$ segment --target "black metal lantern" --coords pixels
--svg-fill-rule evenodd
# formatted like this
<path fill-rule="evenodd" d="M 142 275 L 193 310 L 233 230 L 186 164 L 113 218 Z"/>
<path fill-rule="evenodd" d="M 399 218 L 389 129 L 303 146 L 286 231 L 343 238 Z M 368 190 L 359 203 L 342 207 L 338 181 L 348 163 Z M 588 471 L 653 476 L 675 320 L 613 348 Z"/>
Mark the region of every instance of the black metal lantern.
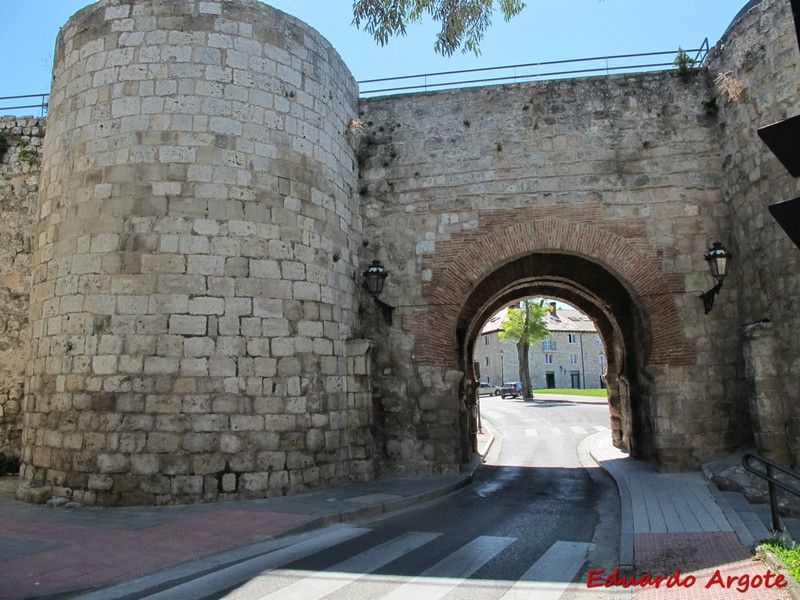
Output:
<path fill-rule="evenodd" d="M 724 280 L 728 273 L 730 262 L 733 256 L 720 242 L 714 242 L 707 255 L 704 257 L 708 264 L 712 275 L 718 282 L 716 286 L 707 292 L 701 295 L 704 303 L 705 314 L 708 314 L 713 307 L 715 297 L 721 289 Z"/>
<path fill-rule="evenodd" d="M 373 297 L 376 303 L 381 309 L 386 323 L 392 325 L 392 313 L 395 308 L 378 299 L 383 291 L 384 286 L 388 273 L 379 260 L 373 260 L 371 265 L 363 274 L 366 284 L 368 290 Z"/>
<path fill-rule="evenodd" d="M 373 260 L 371 265 L 363 274 L 365 278 L 368 291 L 376 299 L 383 291 L 385 280 L 388 275 L 388 273 L 379 260 Z"/>
<path fill-rule="evenodd" d="M 705 257 L 713 277 L 721 284 L 727 274 L 730 260 L 732 256 L 720 242 L 715 242 L 709 252 Z"/>

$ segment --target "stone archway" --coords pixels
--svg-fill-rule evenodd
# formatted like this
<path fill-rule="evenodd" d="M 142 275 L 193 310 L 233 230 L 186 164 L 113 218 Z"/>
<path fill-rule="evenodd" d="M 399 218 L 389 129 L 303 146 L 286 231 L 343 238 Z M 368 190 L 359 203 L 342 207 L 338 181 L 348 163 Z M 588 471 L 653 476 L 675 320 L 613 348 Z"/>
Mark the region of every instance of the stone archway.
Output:
<path fill-rule="evenodd" d="M 638 383 L 640 368 L 649 365 L 692 365 L 696 359 L 695 348 L 685 337 L 673 295 L 685 291 L 680 279 L 662 273 L 660 252 L 639 242 L 634 243 L 597 226 L 552 218 L 530 221 L 495 229 L 466 244 L 457 240 L 450 242 L 460 246 L 456 253 L 438 244 L 434 264 L 432 283 L 429 287 L 430 309 L 418 332 L 417 359 L 422 363 L 460 370 L 472 381 L 471 348 L 484 321 L 495 311 L 515 299 L 535 295 L 556 297 L 572 304 L 592 318 L 607 346 L 609 395 L 615 443 L 630 450 L 635 457 L 650 458 L 658 453 L 651 443 L 652 413 L 649 398 L 641 395 Z M 464 385 L 461 402 L 461 457 L 467 458 L 473 445 L 469 416 L 473 401 L 470 386 Z"/>
<path fill-rule="evenodd" d="M 476 311 L 466 307 L 458 319 L 467 325 L 463 353 L 468 384 L 476 379 L 472 370 L 474 349 L 482 327 L 488 318 L 498 310 L 521 298 L 539 296 L 561 300 L 577 308 L 592 319 L 603 341 L 607 358 L 605 380 L 607 385 L 612 439 L 616 446 L 637 455 L 645 453 L 646 444 L 639 444 L 634 432 L 634 411 L 632 407 L 630 390 L 620 383 L 635 378 L 638 356 L 647 352 L 637 340 L 649 339 L 648 335 L 636 335 L 645 325 L 630 297 L 614 278 L 593 262 L 575 256 L 546 253 L 537 253 L 522 257 L 501 267 L 481 285 L 477 286 L 467 305 L 477 305 L 483 298 L 484 304 Z M 502 289 L 492 292 L 492 286 L 501 281 L 509 281 Z M 473 397 L 468 388 L 467 398 Z M 641 417 L 639 423 L 647 420 Z"/>

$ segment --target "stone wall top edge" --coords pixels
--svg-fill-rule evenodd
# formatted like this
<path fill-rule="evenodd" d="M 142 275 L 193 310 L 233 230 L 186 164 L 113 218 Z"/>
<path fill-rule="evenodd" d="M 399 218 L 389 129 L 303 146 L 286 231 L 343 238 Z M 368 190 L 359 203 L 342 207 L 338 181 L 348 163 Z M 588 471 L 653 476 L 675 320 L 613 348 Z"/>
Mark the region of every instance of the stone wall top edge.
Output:
<path fill-rule="evenodd" d="M 218 3 L 222 5 L 238 5 L 256 11 L 265 15 L 272 15 L 282 20 L 287 21 L 299 28 L 312 37 L 329 53 L 330 59 L 337 62 L 343 69 L 350 81 L 349 87 L 357 89 L 356 81 L 349 67 L 331 42 L 312 26 L 286 12 L 258 0 L 202 0 L 209 4 Z M 60 29 L 56 39 L 56 53 L 67 32 L 68 28 L 98 11 L 114 6 L 141 4 L 148 0 L 98 0 L 84 7 L 72 15 Z M 173 0 L 177 1 L 185 1 L 198 4 L 201 0 Z M 165 0 L 149 0 L 153 2 L 162 2 Z"/>
<path fill-rule="evenodd" d="M 744 17 L 754 8 L 761 4 L 763 0 L 749 0 L 739 11 L 733 18 L 721 36 L 719 41 L 722 41 L 728 37 Z"/>
<path fill-rule="evenodd" d="M 11 125 L 20 121 L 38 121 L 44 123 L 47 118 L 42 116 L 26 115 L 2 115 L 0 118 L 0 126 L 5 127 Z"/>
<path fill-rule="evenodd" d="M 539 80 L 479 86 L 472 86 L 396 94 L 390 94 L 360 98 L 359 103 L 363 105 L 374 104 L 387 101 L 414 100 L 429 97 L 439 100 L 448 96 L 454 97 L 472 94 L 499 93 L 505 91 L 522 93 L 542 87 L 568 87 L 616 85 L 623 81 L 634 82 L 644 82 L 658 80 L 665 82 L 679 78 L 673 69 L 672 70 L 655 71 L 569 78 Z"/>

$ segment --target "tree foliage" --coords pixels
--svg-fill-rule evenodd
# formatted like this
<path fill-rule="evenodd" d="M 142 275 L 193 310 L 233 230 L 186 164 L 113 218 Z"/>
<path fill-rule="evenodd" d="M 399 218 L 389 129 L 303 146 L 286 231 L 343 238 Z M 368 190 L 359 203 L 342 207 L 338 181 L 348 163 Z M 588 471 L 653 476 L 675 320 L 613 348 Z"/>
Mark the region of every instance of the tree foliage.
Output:
<path fill-rule="evenodd" d="M 525 6 L 523 0 L 354 0 L 353 9 L 355 26 L 361 28 L 372 35 L 381 46 L 386 45 L 391 37 L 406 34 L 406 28 L 408 24 L 421 21 L 426 14 L 442 25 L 434 46 L 436 52 L 445 56 L 451 56 L 459 47 L 464 52 L 479 54 L 479 44 L 491 23 L 491 18 L 497 6 L 506 21 L 520 13 Z"/>
<path fill-rule="evenodd" d="M 523 387 L 523 397 L 528 397 L 532 389 L 530 377 L 529 358 L 529 347 L 539 340 L 549 337 L 550 333 L 543 320 L 544 316 L 549 312 L 549 308 L 545 306 L 544 300 L 526 300 L 521 303 L 522 309 L 508 309 L 506 318 L 502 323 L 502 329 L 497 336 L 502 341 L 508 340 L 515 343 L 518 355 L 519 377 Z"/>

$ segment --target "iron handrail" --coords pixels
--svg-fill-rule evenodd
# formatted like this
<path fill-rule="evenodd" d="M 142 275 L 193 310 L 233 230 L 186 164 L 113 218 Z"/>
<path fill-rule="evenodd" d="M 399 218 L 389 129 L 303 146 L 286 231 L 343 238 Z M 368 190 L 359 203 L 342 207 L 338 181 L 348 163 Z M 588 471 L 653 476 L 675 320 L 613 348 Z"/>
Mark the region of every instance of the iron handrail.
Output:
<path fill-rule="evenodd" d="M 0 97 L 0 111 L 6 111 L 33 108 L 40 108 L 42 117 L 47 112 L 49 93 L 45 93 L 43 94 L 35 94 L 23 95 Z M 41 102 L 37 104 L 28 104 L 13 106 L 6 106 L 2 103 L 11 100 L 20 100 L 27 99 L 30 98 L 40 98 Z"/>
<path fill-rule="evenodd" d="M 538 79 L 549 77 L 569 75 L 582 75 L 601 72 L 609 73 L 623 70 L 632 71 L 639 69 L 662 69 L 675 66 L 674 62 L 659 62 L 647 64 L 640 64 L 609 66 L 608 61 L 634 58 L 664 56 L 674 56 L 680 51 L 663 51 L 657 52 L 603 56 L 575 59 L 549 61 L 459 70 L 434 72 L 412 75 L 362 80 L 358 81 L 359 86 L 373 84 L 407 81 L 408 85 L 361 90 L 361 95 L 381 93 L 419 90 L 480 83 L 493 83 L 504 81 Z M 527 68 L 538 68 L 559 65 L 573 65 L 604 60 L 606 64 L 589 68 L 558 70 L 541 73 L 519 74 L 515 73 L 498 77 L 466 78 L 430 83 L 427 78 L 445 77 L 481 73 L 489 73 L 502 70 L 513 70 Z M 694 53 L 693 64 L 702 65 L 709 52 L 709 43 L 707 37 L 699 48 L 685 51 L 687 54 Z M 423 80 L 419 83 L 413 82 Z"/>
<path fill-rule="evenodd" d="M 779 480 L 775 477 L 774 468 L 800 482 L 800 473 L 790 468 L 764 457 L 753 451 L 744 452 L 742 459 L 742 464 L 745 469 L 751 473 L 767 481 L 770 500 L 773 532 L 776 533 L 782 531 L 778 509 L 776 486 L 790 493 L 800 497 L 800 488 L 795 488 L 787 483 Z M 765 470 L 761 471 L 749 463 L 753 461 L 758 461 L 764 464 Z"/>

